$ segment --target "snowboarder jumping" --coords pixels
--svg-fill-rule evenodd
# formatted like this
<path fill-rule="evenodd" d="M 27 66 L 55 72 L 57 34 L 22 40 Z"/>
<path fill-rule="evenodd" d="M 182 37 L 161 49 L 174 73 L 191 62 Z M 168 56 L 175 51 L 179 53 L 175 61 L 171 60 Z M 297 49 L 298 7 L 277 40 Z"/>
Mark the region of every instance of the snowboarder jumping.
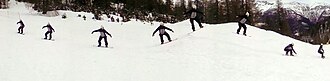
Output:
<path fill-rule="evenodd" d="M 295 56 L 291 53 L 294 52 L 296 54 L 297 54 L 293 48 L 294 44 L 292 44 L 294 43 L 290 44 L 284 48 L 284 51 L 286 51 L 286 55 L 288 56 L 288 52 L 290 52 L 290 56 Z"/>
<path fill-rule="evenodd" d="M 203 27 L 201 23 L 201 19 L 198 14 L 203 14 L 203 12 L 197 10 L 197 6 L 196 5 L 192 5 L 192 9 L 187 12 L 183 13 L 186 15 L 186 14 L 190 14 L 190 22 L 192 26 L 192 30 L 195 31 L 195 27 L 194 22 L 195 20 L 197 22 L 200 28 L 204 28 Z"/>
<path fill-rule="evenodd" d="M 107 48 L 108 46 L 107 38 L 106 34 L 107 34 L 112 38 L 111 34 L 106 31 L 102 25 L 101 27 L 102 28 L 92 31 L 91 35 L 92 34 L 95 32 L 100 32 L 100 34 L 98 42 L 98 47 L 102 46 L 101 45 L 101 40 L 104 39 L 105 45 Z"/>
<path fill-rule="evenodd" d="M 55 32 L 55 31 L 52 26 L 48 23 L 47 25 L 42 27 L 43 28 L 41 29 L 46 28 L 48 29 L 46 33 L 45 34 L 45 38 L 43 39 L 47 39 L 48 36 L 47 36 L 49 33 L 49 39 L 47 40 L 51 40 L 52 38 L 52 33 Z"/>
<path fill-rule="evenodd" d="M 236 33 L 239 34 L 239 33 L 242 27 L 244 29 L 243 34 L 244 35 L 246 36 L 246 32 L 247 28 L 245 24 L 248 20 L 249 14 L 247 11 L 245 15 L 238 16 L 236 16 L 240 18 L 240 21 L 238 22 L 239 28 L 238 28 Z"/>
<path fill-rule="evenodd" d="M 18 29 L 18 32 L 19 34 L 23 34 L 23 29 L 25 26 L 22 20 L 21 20 L 18 22 L 16 23 L 21 25 L 20 26 Z"/>
<path fill-rule="evenodd" d="M 165 31 L 165 29 L 173 32 L 174 34 L 174 31 L 173 30 L 169 28 L 164 26 L 164 23 L 161 23 L 159 27 L 153 32 L 152 36 L 154 36 L 154 34 L 158 31 L 159 31 L 160 41 L 161 39 L 161 44 L 164 44 L 163 36 L 165 35 L 168 39 L 169 43 L 170 42 L 172 41 L 169 34 Z"/>
<path fill-rule="evenodd" d="M 321 58 L 323 58 L 324 60 L 325 56 L 324 55 L 323 44 L 321 44 L 318 50 L 318 54 L 319 52 L 321 54 Z"/>

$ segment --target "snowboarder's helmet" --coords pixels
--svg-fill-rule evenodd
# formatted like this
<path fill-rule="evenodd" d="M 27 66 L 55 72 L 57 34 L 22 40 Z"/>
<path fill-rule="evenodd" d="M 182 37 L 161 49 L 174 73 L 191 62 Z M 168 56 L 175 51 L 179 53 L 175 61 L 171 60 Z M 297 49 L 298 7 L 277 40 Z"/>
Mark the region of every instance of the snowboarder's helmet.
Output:
<path fill-rule="evenodd" d="M 164 23 L 162 22 L 161 21 L 160 25 L 164 26 Z"/>
<path fill-rule="evenodd" d="M 250 15 L 249 12 L 245 12 L 247 13 L 244 15 L 249 16 Z"/>
<path fill-rule="evenodd" d="M 198 8 L 197 7 L 197 6 L 193 4 L 192 7 L 194 9 Z"/>
<path fill-rule="evenodd" d="M 104 29 L 103 25 L 101 25 L 101 29 Z"/>

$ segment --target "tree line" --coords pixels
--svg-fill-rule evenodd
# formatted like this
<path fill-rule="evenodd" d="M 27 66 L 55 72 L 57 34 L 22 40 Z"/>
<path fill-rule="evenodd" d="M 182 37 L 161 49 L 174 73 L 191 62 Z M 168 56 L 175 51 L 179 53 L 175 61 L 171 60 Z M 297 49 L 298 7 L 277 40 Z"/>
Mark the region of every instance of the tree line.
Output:
<path fill-rule="evenodd" d="M 28 2 L 34 4 L 33 8 L 38 11 L 44 14 L 48 11 L 57 10 L 65 10 L 80 11 L 91 12 L 95 14 L 103 14 L 118 13 L 128 18 L 134 18 L 142 20 L 155 21 L 160 21 L 172 23 L 178 22 L 189 18 L 183 14 L 185 12 L 191 9 L 191 5 L 195 3 L 198 7 L 198 10 L 204 12 L 204 16 L 203 21 L 205 23 L 209 23 L 214 24 L 228 22 L 237 21 L 236 16 L 246 14 L 244 13 L 249 12 L 253 21 L 250 22 L 256 23 L 257 17 L 260 13 L 256 7 L 255 0 L 194 0 L 196 1 L 188 0 L 177 0 L 174 3 L 173 0 L 16 0 L 19 1 Z M 153 18 L 146 18 L 152 13 Z"/>

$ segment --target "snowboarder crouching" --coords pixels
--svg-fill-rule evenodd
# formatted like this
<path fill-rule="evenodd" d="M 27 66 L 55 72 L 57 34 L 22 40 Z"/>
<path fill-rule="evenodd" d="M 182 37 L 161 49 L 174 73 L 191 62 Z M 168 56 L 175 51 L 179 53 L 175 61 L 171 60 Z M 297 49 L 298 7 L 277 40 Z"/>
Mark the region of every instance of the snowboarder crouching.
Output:
<path fill-rule="evenodd" d="M 18 29 L 18 32 L 19 34 L 23 34 L 23 29 L 25 26 L 22 20 L 21 20 L 18 22 L 16 23 L 21 25 L 20 26 Z"/>
<path fill-rule="evenodd" d="M 105 45 L 105 47 L 108 47 L 107 37 L 106 33 L 107 34 L 112 38 L 111 34 L 106 31 L 102 25 L 101 27 L 102 28 L 92 31 L 91 35 L 92 34 L 95 32 L 100 32 L 100 34 L 98 42 L 98 47 L 102 46 L 101 45 L 101 40 L 104 39 Z"/>
<path fill-rule="evenodd" d="M 245 15 L 238 16 L 236 16 L 240 18 L 240 21 L 238 22 L 239 28 L 238 28 L 236 33 L 239 34 L 239 33 L 242 27 L 244 29 L 243 34 L 244 35 L 246 36 L 246 32 L 247 28 L 245 24 L 246 24 L 246 22 L 250 20 L 248 20 L 249 14 L 247 11 Z"/>
<path fill-rule="evenodd" d="M 52 33 L 55 32 L 55 31 L 52 26 L 48 23 L 47 25 L 42 27 L 42 29 L 45 28 L 49 29 L 48 30 L 45 34 L 45 38 L 43 39 L 47 39 L 47 35 L 49 34 L 49 39 L 47 40 L 51 40 L 52 38 Z"/>
<path fill-rule="evenodd" d="M 158 31 L 159 31 L 160 41 L 161 39 L 161 44 L 164 44 L 163 36 L 165 35 L 168 39 L 169 43 L 170 42 L 172 41 L 169 34 L 165 31 L 165 29 L 173 32 L 173 33 L 175 32 L 171 29 L 165 26 L 164 27 L 164 23 L 161 23 L 159 27 L 153 32 L 152 36 L 154 36 L 154 34 Z"/>
<path fill-rule="evenodd" d="M 323 58 L 324 60 L 325 56 L 324 55 L 323 44 L 321 44 L 318 50 L 318 54 L 319 52 L 321 54 L 321 58 Z"/>
<path fill-rule="evenodd" d="M 295 56 L 291 53 L 294 52 L 296 54 L 297 54 L 293 48 L 294 44 L 292 44 L 294 43 L 290 44 L 284 48 L 284 51 L 286 51 L 286 55 L 288 56 L 288 52 L 290 52 L 290 56 Z"/>

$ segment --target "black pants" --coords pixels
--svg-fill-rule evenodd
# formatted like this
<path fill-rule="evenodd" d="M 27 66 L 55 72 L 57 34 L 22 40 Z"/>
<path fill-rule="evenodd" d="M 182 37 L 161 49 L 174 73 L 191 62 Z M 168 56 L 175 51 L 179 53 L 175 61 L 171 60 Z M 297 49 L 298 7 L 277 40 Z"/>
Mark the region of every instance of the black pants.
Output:
<path fill-rule="evenodd" d="M 243 35 L 246 35 L 246 31 L 247 29 L 246 25 L 242 23 L 238 23 L 239 27 L 237 30 L 237 33 L 238 35 L 242 27 L 244 30 Z"/>
<path fill-rule="evenodd" d="M 23 34 L 23 30 L 24 26 L 20 26 L 18 29 L 18 33 Z"/>
<path fill-rule="evenodd" d="M 162 45 L 164 42 L 163 36 L 165 35 L 168 39 L 168 41 L 172 41 L 170 35 L 167 33 L 163 33 L 165 34 L 159 34 L 161 42 Z"/>
<path fill-rule="evenodd" d="M 320 52 L 319 53 L 321 54 L 321 58 L 325 58 L 324 53 Z"/>
<path fill-rule="evenodd" d="M 295 56 L 292 54 L 292 50 L 286 50 L 286 54 L 287 56 L 289 52 L 290 54 L 290 56 Z"/>
<path fill-rule="evenodd" d="M 47 36 L 49 33 L 49 40 L 53 39 L 52 38 L 52 32 L 51 31 L 47 31 L 45 34 L 45 38 L 43 39 L 47 39 L 48 36 Z"/>
<path fill-rule="evenodd" d="M 100 36 L 98 42 L 98 47 L 102 46 L 101 45 L 101 40 L 104 39 L 104 41 L 107 48 L 108 46 L 107 37 L 105 35 L 104 37 Z"/>
<path fill-rule="evenodd" d="M 192 26 L 192 30 L 195 31 L 194 19 L 196 22 L 197 22 L 200 28 L 204 28 L 203 27 L 201 23 L 201 20 L 197 18 L 190 18 L 190 22 Z"/>

